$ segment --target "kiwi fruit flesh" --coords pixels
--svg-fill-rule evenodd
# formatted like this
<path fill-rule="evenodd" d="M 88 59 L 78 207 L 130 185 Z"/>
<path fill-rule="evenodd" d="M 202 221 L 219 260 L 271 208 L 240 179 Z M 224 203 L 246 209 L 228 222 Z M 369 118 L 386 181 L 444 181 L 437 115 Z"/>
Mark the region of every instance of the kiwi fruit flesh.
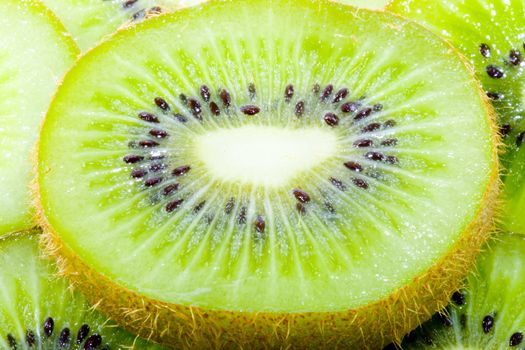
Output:
<path fill-rule="evenodd" d="M 39 141 L 37 191 L 40 222 L 45 228 L 49 251 L 60 258 L 61 267 L 104 312 L 131 329 L 172 345 L 201 347 L 240 344 L 297 347 L 316 344 L 373 347 L 399 337 L 446 304 L 451 291 L 461 282 L 492 225 L 492 211 L 498 183 L 497 138 L 490 108 L 466 65 L 449 45 L 420 26 L 391 15 L 329 2 L 248 0 L 212 2 L 152 18 L 120 32 L 86 54 L 66 76 L 47 115 Z"/>
<path fill-rule="evenodd" d="M 522 18 L 525 11 L 525 2 L 514 0 L 501 0 L 489 1 L 473 0 L 469 1 L 459 0 L 436 1 L 432 0 L 394 0 L 386 9 L 418 21 L 452 42 L 473 65 L 487 95 L 498 112 L 499 118 L 499 127 L 505 146 L 502 162 L 504 170 L 502 174 L 505 185 L 504 196 L 505 205 L 501 219 L 504 230 L 514 232 L 525 233 L 525 169 L 525 81 L 523 55 L 525 55 L 525 23 Z"/>
<path fill-rule="evenodd" d="M 145 341 L 119 328 L 112 322 L 91 308 L 84 297 L 71 289 L 66 279 L 55 277 L 56 267 L 49 261 L 41 256 L 39 248 L 39 233 L 35 232 L 7 235 L 0 239 L 0 348 L 5 349 L 38 349 L 42 350 L 61 349 L 114 349 L 134 348 L 139 349 L 161 350 L 163 347 Z"/>
<path fill-rule="evenodd" d="M 0 3 L 0 35 L 2 39 L 0 45 L 0 110 L 0 144 L 2 151 L 0 155 L 0 235 L 30 228 L 34 225 L 30 207 L 31 155 L 37 136 L 38 128 L 58 83 L 65 72 L 73 63 L 78 51 L 74 43 L 58 19 L 38 1 L 5 0 Z"/>
<path fill-rule="evenodd" d="M 61 20 L 72 35 L 81 49 L 84 51 L 96 45 L 100 40 L 116 31 L 117 29 L 126 24 L 138 22 L 150 15 L 154 15 L 162 12 L 198 4 L 206 0 L 42 0 Z"/>
<path fill-rule="evenodd" d="M 489 244 L 478 260 L 475 271 L 470 274 L 463 289 L 454 293 L 450 305 L 440 314 L 435 315 L 433 319 L 409 334 L 404 340 L 402 349 L 522 349 L 525 345 L 524 337 L 525 331 L 525 292 L 523 288 L 525 284 L 525 240 L 522 235 L 514 234 L 500 234 Z"/>

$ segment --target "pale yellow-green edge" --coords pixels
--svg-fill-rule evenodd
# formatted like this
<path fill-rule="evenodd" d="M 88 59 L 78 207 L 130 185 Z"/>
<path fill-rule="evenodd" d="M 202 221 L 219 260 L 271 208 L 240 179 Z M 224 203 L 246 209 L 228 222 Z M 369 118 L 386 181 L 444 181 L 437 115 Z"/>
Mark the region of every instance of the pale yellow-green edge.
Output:
<path fill-rule="evenodd" d="M 498 151 L 501 144 L 494 111 L 475 76 L 469 62 L 451 45 L 445 41 L 450 48 L 450 53 L 458 55 L 471 74 L 472 84 L 479 92 L 486 106 L 492 131 L 492 156 L 494 167 L 476 216 L 447 254 L 421 275 L 414 278 L 411 283 L 393 293 L 384 299 L 363 307 L 340 312 L 326 313 L 262 313 L 214 310 L 169 303 L 149 298 L 124 288 L 91 268 L 72 250 L 63 243 L 46 218 L 41 203 L 38 176 L 38 142 L 34 158 L 35 176 L 33 189 L 37 220 L 44 232 L 41 238 L 43 250 L 57 261 L 60 275 L 68 277 L 75 287 L 84 292 L 90 302 L 126 329 L 147 339 L 152 339 L 161 343 L 183 349 L 232 348 L 302 348 L 309 347 L 332 348 L 339 346 L 355 348 L 372 349 L 380 348 L 391 342 L 399 343 L 404 335 L 447 305 L 451 294 L 461 287 L 463 279 L 472 268 L 483 245 L 493 232 L 496 213 L 500 207 L 499 198 L 500 187 Z M 129 30 L 127 25 L 118 31 Z"/>

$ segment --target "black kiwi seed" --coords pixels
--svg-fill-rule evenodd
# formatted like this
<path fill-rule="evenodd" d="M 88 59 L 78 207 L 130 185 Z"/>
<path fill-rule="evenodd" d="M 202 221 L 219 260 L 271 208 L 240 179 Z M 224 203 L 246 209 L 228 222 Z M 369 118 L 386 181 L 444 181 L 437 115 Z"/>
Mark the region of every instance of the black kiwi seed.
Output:
<path fill-rule="evenodd" d="M 325 102 L 332 93 L 333 91 L 333 85 L 330 84 L 326 86 L 322 93 L 321 97 L 321 101 L 324 102 Z"/>
<path fill-rule="evenodd" d="M 224 107 L 229 107 L 231 103 L 231 97 L 229 93 L 226 89 L 222 89 L 219 94 L 220 97 L 223 103 Z"/>
<path fill-rule="evenodd" d="M 330 182 L 338 189 L 342 191 L 344 191 L 346 190 L 346 186 L 343 184 L 341 180 L 337 179 L 332 177 L 331 179 L 330 177 Z"/>
<path fill-rule="evenodd" d="M 389 119 L 391 120 L 388 120 L 383 124 L 384 128 L 391 128 L 395 126 L 397 125 L 395 124 L 397 124 L 395 120 Z"/>
<path fill-rule="evenodd" d="M 466 302 L 465 295 L 464 295 L 460 292 L 456 291 L 452 296 L 452 300 L 455 304 L 459 306 L 463 306 L 465 303 Z"/>
<path fill-rule="evenodd" d="M 155 104 L 160 108 L 165 111 L 169 111 L 170 110 L 170 106 L 168 104 L 164 99 L 160 97 L 156 97 L 154 100 Z"/>
<path fill-rule="evenodd" d="M 329 202 L 325 202 L 324 205 L 325 208 L 329 213 L 334 214 L 336 213 L 336 211 L 333 205 Z"/>
<path fill-rule="evenodd" d="M 226 214 L 230 214 L 234 208 L 235 200 L 234 198 L 230 198 L 228 202 L 226 204 L 224 209 Z"/>
<path fill-rule="evenodd" d="M 46 337 L 50 337 L 52 335 L 54 328 L 54 322 L 53 318 L 49 317 L 44 321 L 43 326 L 44 334 Z"/>
<path fill-rule="evenodd" d="M 129 8 L 133 6 L 137 1 L 138 3 L 138 0 L 128 0 L 123 3 L 123 8 Z"/>
<path fill-rule="evenodd" d="M 159 184 L 163 181 L 163 178 L 161 177 L 153 177 L 155 178 L 150 178 L 145 181 L 144 184 L 147 187 L 153 187 Z"/>
<path fill-rule="evenodd" d="M 265 221 L 263 217 L 259 215 L 256 219 L 254 225 L 256 232 L 260 233 L 264 233 L 265 229 Z"/>
<path fill-rule="evenodd" d="M 522 132 L 518 134 L 516 138 L 516 145 L 517 147 L 521 147 L 521 145 L 522 145 L 525 138 L 525 132 Z"/>
<path fill-rule="evenodd" d="M 209 89 L 206 85 L 202 85 L 200 88 L 201 97 L 202 97 L 205 102 L 209 102 L 211 94 Z"/>
<path fill-rule="evenodd" d="M 181 176 L 187 173 L 191 170 L 191 167 L 187 165 L 183 165 L 185 166 L 180 166 L 176 168 L 172 171 L 172 175 L 177 176 Z"/>
<path fill-rule="evenodd" d="M 324 121 L 330 126 L 337 126 L 339 123 L 339 118 L 333 113 L 326 113 L 324 117 Z"/>
<path fill-rule="evenodd" d="M 150 113 L 146 112 L 142 112 L 138 114 L 139 118 L 147 122 L 158 123 L 159 123 L 159 121 L 158 117 Z"/>
<path fill-rule="evenodd" d="M 365 158 L 375 161 L 383 161 L 387 158 L 382 153 L 374 151 L 370 152 L 368 152 L 365 154 Z"/>
<path fill-rule="evenodd" d="M 187 104 L 187 100 L 188 101 L 186 96 L 184 94 L 180 94 L 179 97 L 179 98 L 183 104 Z"/>
<path fill-rule="evenodd" d="M 373 107 L 373 110 L 374 112 L 378 112 L 382 110 L 383 109 L 383 105 L 379 103 L 377 105 L 376 103 Z"/>
<path fill-rule="evenodd" d="M 154 172 L 158 172 L 166 169 L 167 167 L 167 165 L 163 163 L 155 163 L 150 166 L 149 169 Z"/>
<path fill-rule="evenodd" d="M 195 206 L 193 210 L 196 214 L 197 213 L 203 208 L 206 203 L 206 201 L 204 201 L 200 202 L 196 207 Z"/>
<path fill-rule="evenodd" d="M 240 108 L 241 112 L 246 115 L 252 116 L 257 114 L 260 112 L 260 108 L 258 106 L 252 105 L 245 105 Z"/>
<path fill-rule="evenodd" d="M 517 332 L 511 335 L 509 342 L 509 345 L 512 347 L 516 346 L 522 343 L 523 339 L 523 333 L 519 332 Z"/>
<path fill-rule="evenodd" d="M 482 321 L 482 327 L 485 334 L 487 334 L 490 332 L 494 325 L 494 319 L 492 316 L 488 315 L 484 317 Z"/>
<path fill-rule="evenodd" d="M 381 145 L 384 146 L 393 146 L 397 145 L 398 140 L 394 138 L 390 139 L 387 139 L 381 142 Z"/>
<path fill-rule="evenodd" d="M 102 342 L 102 337 L 98 334 L 94 333 L 96 334 L 91 335 L 86 341 L 83 348 L 85 349 L 83 350 L 93 350 L 97 348 Z"/>
<path fill-rule="evenodd" d="M 498 67 L 494 65 L 489 65 L 486 67 L 486 71 L 488 75 L 492 78 L 497 79 L 503 78 L 504 77 L 504 73 L 501 68 Z"/>
<path fill-rule="evenodd" d="M 201 119 L 200 115 L 202 111 L 202 109 L 201 105 L 197 100 L 193 99 L 189 99 L 188 102 L 188 107 L 189 107 L 191 111 L 193 116 L 198 119 Z"/>
<path fill-rule="evenodd" d="M 36 341 L 34 333 L 32 330 L 28 329 L 26 332 L 26 342 L 29 347 L 31 347 L 36 344 L 35 343 Z"/>
<path fill-rule="evenodd" d="M 344 99 L 348 96 L 349 92 L 347 88 L 342 88 L 336 93 L 334 98 L 332 102 L 334 103 L 338 103 Z"/>
<path fill-rule="evenodd" d="M 12 334 L 8 334 L 7 337 L 8 342 L 10 347 L 14 349 L 16 349 L 17 348 L 17 344 L 16 340 Z"/>
<path fill-rule="evenodd" d="M 353 178 L 352 181 L 354 185 L 360 188 L 364 189 L 368 189 L 369 185 L 368 184 L 365 180 L 356 178 Z"/>
<path fill-rule="evenodd" d="M 316 94 L 320 92 L 320 85 L 316 83 L 313 87 L 312 90 L 313 93 Z M 525 48 L 525 44 L 524 42 L 524 46 Z"/>
<path fill-rule="evenodd" d="M 520 52 L 516 50 L 511 50 L 509 54 L 509 61 L 511 64 L 516 66 L 521 64 L 522 60 L 522 57 Z"/>
<path fill-rule="evenodd" d="M 286 102 L 290 102 L 290 101 L 293 96 L 294 92 L 294 88 L 292 84 L 290 84 L 286 86 L 284 94 L 285 100 Z"/>
<path fill-rule="evenodd" d="M 511 133 L 512 129 L 510 125 L 511 124 L 502 124 L 500 127 L 500 132 L 503 137 L 507 136 Z"/>
<path fill-rule="evenodd" d="M 311 198 L 310 198 L 309 194 L 304 191 L 300 189 L 294 189 L 293 192 L 294 195 L 297 200 L 302 203 L 306 203 L 310 202 Z"/>
<path fill-rule="evenodd" d="M 134 164 L 142 161 L 143 159 L 144 161 L 144 157 L 139 155 L 126 155 L 123 159 L 124 162 L 128 164 Z"/>
<path fill-rule="evenodd" d="M 488 58 L 491 56 L 491 50 L 489 46 L 487 44 L 483 43 L 479 45 L 479 51 L 483 57 Z"/>
<path fill-rule="evenodd" d="M 132 19 L 135 20 L 141 19 L 145 18 L 146 14 L 146 10 L 144 9 L 143 9 L 136 12 L 132 15 Z"/>
<path fill-rule="evenodd" d="M 361 120 L 371 115 L 373 110 L 372 109 L 372 108 L 367 107 L 358 112 L 354 118 L 355 121 Z"/>
<path fill-rule="evenodd" d="M 183 123 L 187 122 L 187 118 L 181 114 L 174 114 L 174 116 L 179 122 Z"/>
<path fill-rule="evenodd" d="M 76 342 L 77 344 L 81 344 L 84 340 L 89 335 L 90 329 L 89 325 L 85 324 L 83 324 L 80 328 L 77 334 L 77 338 Z"/>
<path fill-rule="evenodd" d="M 393 156 L 387 156 L 385 160 L 387 163 L 392 164 L 397 164 L 399 161 L 397 157 Z"/>
<path fill-rule="evenodd" d="M 213 115 L 218 116 L 220 115 L 220 111 L 219 107 L 216 103 L 212 101 L 209 105 L 211 111 Z"/>
<path fill-rule="evenodd" d="M 344 162 L 345 167 L 352 171 L 356 172 L 360 172 L 363 171 L 363 167 L 360 164 L 353 161 L 349 161 L 345 163 Z"/>
<path fill-rule="evenodd" d="M 240 210 L 238 217 L 238 223 L 241 224 L 241 225 L 246 223 L 246 211 L 247 211 L 246 207 L 241 207 Z"/>
<path fill-rule="evenodd" d="M 304 101 L 300 101 L 296 104 L 295 109 L 295 114 L 297 117 L 301 117 L 304 113 L 305 109 L 305 106 Z"/>
<path fill-rule="evenodd" d="M 438 314 L 438 316 L 441 322 L 444 326 L 448 327 L 452 326 L 452 320 L 447 315 L 443 314 Z"/>
<path fill-rule="evenodd" d="M 169 136 L 169 135 L 165 130 L 157 129 L 151 129 L 149 133 L 150 135 L 155 137 L 158 138 L 165 138 Z"/>
<path fill-rule="evenodd" d="M 358 140 L 353 143 L 354 147 L 363 148 L 369 147 L 373 146 L 373 141 L 368 139 L 361 139 L 359 140 Z"/>
<path fill-rule="evenodd" d="M 143 178 L 146 174 L 147 176 L 147 171 L 143 169 L 134 169 L 131 173 L 131 177 L 134 178 Z"/>
<path fill-rule="evenodd" d="M 364 127 L 362 130 L 363 133 L 372 132 L 377 130 L 381 128 L 381 124 L 377 123 L 371 123 Z"/>
<path fill-rule="evenodd" d="M 298 212 L 302 215 L 304 215 L 306 213 L 306 209 L 304 205 L 301 203 L 296 203 L 296 208 Z"/>
<path fill-rule="evenodd" d="M 157 142 L 150 140 L 142 140 L 138 142 L 138 145 L 143 148 L 150 148 L 157 147 L 159 144 Z"/>
<path fill-rule="evenodd" d="M 359 104 L 355 102 L 346 102 L 348 103 L 344 103 L 341 107 L 341 111 L 344 113 L 352 113 L 358 110 L 359 106 Z"/>
<path fill-rule="evenodd" d="M 168 203 L 165 208 L 168 213 L 173 211 L 179 207 L 183 203 L 183 199 L 179 199 Z"/>
<path fill-rule="evenodd" d="M 63 328 L 61 332 L 59 338 L 59 346 L 62 347 L 66 347 L 69 345 L 70 341 L 70 332 L 69 328 Z"/>
<path fill-rule="evenodd" d="M 503 97 L 502 94 L 495 92 L 487 92 L 487 96 L 492 100 L 495 101 L 499 100 Z"/>
<path fill-rule="evenodd" d="M 177 183 L 173 183 L 175 184 L 171 184 L 163 188 L 162 194 L 165 196 L 167 196 L 178 190 L 180 185 Z"/>

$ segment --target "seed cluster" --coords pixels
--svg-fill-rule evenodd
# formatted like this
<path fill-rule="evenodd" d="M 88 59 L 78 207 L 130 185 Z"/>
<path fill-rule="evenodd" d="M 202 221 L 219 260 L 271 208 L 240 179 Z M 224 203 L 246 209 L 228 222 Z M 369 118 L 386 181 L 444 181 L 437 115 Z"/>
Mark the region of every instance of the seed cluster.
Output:
<path fill-rule="evenodd" d="M 130 177 L 144 190 L 150 191 L 153 204 L 161 202 L 166 213 L 172 213 L 178 210 L 186 203 L 187 195 L 177 195 L 184 187 L 184 178 L 192 171 L 193 165 L 181 163 L 168 151 L 173 130 L 173 124 L 184 125 L 191 122 L 203 125 L 210 119 L 217 123 L 233 115 L 244 118 L 262 118 L 259 114 L 265 109 L 257 103 L 257 88 L 253 82 L 246 87 L 250 103 L 237 105 L 227 88 L 212 89 L 207 85 L 200 85 L 195 96 L 182 93 L 178 95 L 179 104 L 172 104 L 163 97 L 159 96 L 153 98 L 151 110 L 136 111 L 136 116 L 145 127 L 141 132 L 142 136 L 128 142 L 129 152 L 121 160 L 130 168 Z M 371 186 L 366 177 L 378 177 L 367 170 L 374 168 L 370 163 L 381 163 L 392 166 L 399 162 L 398 157 L 384 153 L 399 144 L 397 138 L 376 139 L 374 132 L 395 127 L 397 123 L 393 118 L 380 123 L 373 116 L 380 113 L 384 108 L 381 103 L 364 105 L 364 98 L 350 99 L 350 92 L 345 86 L 337 89 L 331 83 L 323 87 L 316 83 L 307 95 L 300 96 L 293 84 L 288 84 L 284 89 L 282 97 L 285 108 L 290 108 L 289 116 L 300 122 L 308 114 L 309 119 L 319 117 L 319 125 L 329 128 L 353 128 L 357 133 L 357 139 L 349 146 L 362 154 L 363 162 L 356 159 L 344 161 L 341 165 L 350 175 L 348 183 L 342 178 L 329 176 L 328 180 L 338 191 L 346 191 L 352 186 L 361 190 L 368 190 Z M 335 209 L 327 198 L 313 198 L 305 190 L 297 188 L 290 191 L 296 200 L 295 207 L 300 216 L 307 215 L 310 203 L 317 199 L 328 213 L 335 213 Z M 223 212 L 228 216 L 236 207 L 237 225 L 247 224 L 247 206 L 242 203 L 235 203 L 239 200 L 232 197 L 227 202 Z M 263 238 L 267 225 L 264 215 L 256 214 L 252 223 L 254 233 L 257 238 Z M 199 213 L 205 206 L 206 200 L 200 202 L 192 209 L 193 213 Z M 174 110 L 174 105 L 183 106 Z"/>
<path fill-rule="evenodd" d="M 135 21 L 141 20 L 145 18 L 148 13 L 152 14 L 153 13 L 157 14 L 162 12 L 162 7 L 156 6 L 149 8 L 138 8 L 139 0 L 121 0 L 121 5 L 124 10 L 128 11 L 132 11 L 131 19 Z M 106 1 L 108 0 L 103 0 Z"/>
<path fill-rule="evenodd" d="M 507 57 L 504 58 L 504 66 L 496 64 L 490 64 L 486 65 L 485 69 L 487 76 L 495 80 L 505 79 L 515 68 L 523 66 L 523 56 L 519 49 L 511 49 Z M 489 59 L 492 57 L 492 50 L 490 46 L 484 42 L 479 45 L 479 52 L 484 58 Z M 493 101 L 503 102 L 507 96 L 499 92 L 492 91 L 488 91 L 487 96 Z M 503 137 L 508 137 L 513 131 L 513 127 L 507 122 L 500 125 L 500 132 Z M 516 147 L 521 147 L 522 144 L 525 137 L 525 131 L 521 130 L 517 130 L 515 133 L 515 143 Z M 525 41 L 522 46 L 525 50 Z"/>
<path fill-rule="evenodd" d="M 90 334 L 90 328 L 88 324 L 83 324 L 78 331 L 75 339 L 72 339 L 71 331 L 67 326 L 61 330 L 56 343 L 60 349 L 69 349 L 74 343 L 85 350 L 93 350 L 97 349 L 104 350 L 109 350 L 109 345 L 102 345 L 103 341 L 102 336 L 96 333 Z M 43 323 L 42 328 L 42 333 L 45 338 L 43 341 L 53 336 L 55 329 L 55 323 L 53 317 L 47 317 Z M 28 347 L 38 347 L 37 339 L 33 330 L 29 329 L 26 332 L 25 342 Z M 8 334 L 6 338 L 11 349 L 18 349 L 18 343 L 16 339 L 12 334 Z"/>

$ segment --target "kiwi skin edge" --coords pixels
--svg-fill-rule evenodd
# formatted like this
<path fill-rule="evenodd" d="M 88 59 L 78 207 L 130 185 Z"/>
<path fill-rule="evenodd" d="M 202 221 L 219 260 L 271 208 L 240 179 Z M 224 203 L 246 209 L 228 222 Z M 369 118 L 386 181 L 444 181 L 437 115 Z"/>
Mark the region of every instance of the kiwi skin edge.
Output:
<path fill-rule="evenodd" d="M 60 275 L 68 277 L 74 286 L 84 293 L 89 301 L 105 314 L 111 317 L 124 328 L 142 337 L 180 349 L 219 349 L 246 348 L 253 349 L 280 348 L 286 349 L 323 348 L 379 349 L 392 342 L 400 343 L 404 335 L 428 319 L 437 311 L 447 306 L 452 293 L 460 288 L 464 278 L 474 265 L 477 256 L 494 229 L 494 220 L 498 207 L 500 188 L 498 152 L 500 141 L 494 111 L 473 73 L 473 69 L 465 58 L 447 42 L 451 53 L 459 55 L 472 76 L 472 84 L 476 86 L 488 110 L 492 132 L 492 156 L 494 166 L 476 216 L 447 253 L 439 261 L 408 284 L 392 293 L 383 299 L 363 307 L 337 312 L 282 313 L 212 310 L 164 302 L 146 297 L 117 284 L 104 275 L 93 270 L 62 242 L 48 221 L 41 206 L 38 174 L 33 184 L 33 190 L 37 213 L 37 220 L 44 232 L 41 241 L 45 253 L 56 260 Z M 38 159 L 38 144 L 35 158 Z"/>

